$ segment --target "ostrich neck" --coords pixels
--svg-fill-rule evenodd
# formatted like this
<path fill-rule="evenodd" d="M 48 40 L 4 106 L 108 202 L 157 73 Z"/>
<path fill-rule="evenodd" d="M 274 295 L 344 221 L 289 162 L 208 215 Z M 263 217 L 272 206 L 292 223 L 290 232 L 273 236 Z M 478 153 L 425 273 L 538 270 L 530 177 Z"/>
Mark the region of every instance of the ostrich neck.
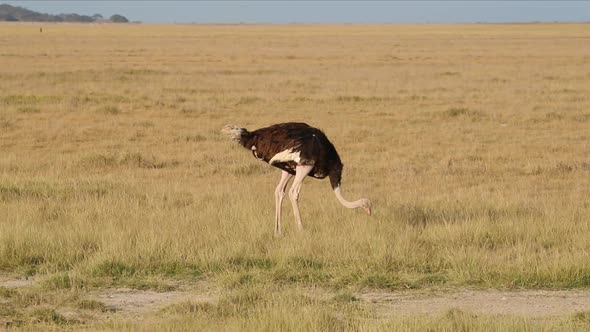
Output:
<path fill-rule="evenodd" d="M 348 208 L 358 208 L 362 206 L 361 201 L 362 200 L 359 200 L 352 202 L 345 199 L 342 195 L 340 186 L 337 186 L 334 190 L 334 192 L 336 196 L 342 205 Z"/>

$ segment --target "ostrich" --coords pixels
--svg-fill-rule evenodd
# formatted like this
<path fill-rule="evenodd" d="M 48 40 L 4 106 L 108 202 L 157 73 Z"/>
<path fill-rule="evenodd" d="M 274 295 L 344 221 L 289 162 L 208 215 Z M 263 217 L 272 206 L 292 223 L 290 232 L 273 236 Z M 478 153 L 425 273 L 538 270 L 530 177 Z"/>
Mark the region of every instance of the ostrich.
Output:
<path fill-rule="evenodd" d="M 252 131 L 232 125 L 225 125 L 221 131 L 226 134 L 234 141 L 252 152 L 254 157 L 282 170 L 281 177 L 275 191 L 275 228 L 274 232 L 276 237 L 281 236 L 281 207 L 287 184 L 294 175 L 295 179 L 289 191 L 289 195 L 293 208 L 295 220 L 299 229 L 303 229 L 298 203 L 299 194 L 304 177 L 309 176 L 320 179 L 329 177 L 333 191 L 341 204 L 348 208 L 362 208 L 371 216 L 371 203 L 366 197 L 353 202 L 345 200 L 341 192 L 341 177 L 343 165 L 335 148 L 323 132 L 304 123 L 281 123 Z"/>

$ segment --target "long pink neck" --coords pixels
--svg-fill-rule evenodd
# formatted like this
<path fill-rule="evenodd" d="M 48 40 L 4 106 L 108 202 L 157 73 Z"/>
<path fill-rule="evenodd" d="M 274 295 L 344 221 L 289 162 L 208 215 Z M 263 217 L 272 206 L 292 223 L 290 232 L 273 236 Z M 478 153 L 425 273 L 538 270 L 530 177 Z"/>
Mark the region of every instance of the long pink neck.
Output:
<path fill-rule="evenodd" d="M 342 195 L 340 186 L 337 186 L 334 190 L 334 192 L 340 203 L 344 206 L 351 209 L 356 208 L 362 207 L 362 200 L 358 200 L 353 202 L 349 201 L 346 200 Z"/>

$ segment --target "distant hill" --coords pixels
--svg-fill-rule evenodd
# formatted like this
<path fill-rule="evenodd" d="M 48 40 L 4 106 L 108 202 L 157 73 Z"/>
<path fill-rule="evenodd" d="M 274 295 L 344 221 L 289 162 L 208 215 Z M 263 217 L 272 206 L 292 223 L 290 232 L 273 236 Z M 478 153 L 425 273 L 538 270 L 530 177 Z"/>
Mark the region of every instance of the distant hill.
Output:
<path fill-rule="evenodd" d="M 127 18 L 121 15 L 116 14 L 111 16 L 109 19 L 105 19 L 102 15 L 98 14 L 92 16 L 73 14 L 75 13 L 54 15 L 36 12 L 22 7 L 7 5 L 9 4 L 0 4 L 0 21 L 12 21 L 16 22 L 20 21 L 29 22 L 100 22 L 126 23 L 129 22 Z"/>

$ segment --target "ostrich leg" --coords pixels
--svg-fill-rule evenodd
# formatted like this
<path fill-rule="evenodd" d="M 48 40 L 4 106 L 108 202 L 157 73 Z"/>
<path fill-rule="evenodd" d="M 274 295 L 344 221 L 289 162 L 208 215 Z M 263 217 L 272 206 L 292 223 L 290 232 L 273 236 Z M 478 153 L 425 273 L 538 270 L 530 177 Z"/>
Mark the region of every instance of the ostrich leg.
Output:
<path fill-rule="evenodd" d="M 298 228 L 301 230 L 303 229 L 300 213 L 298 205 L 298 199 L 301 188 L 301 185 L 306 176 L 310 173 L 314 166 L 312 165 L 300 165 L 296 167 L 296 173 L 295 178 L 289 192 L 290 199 L 293 207 L 294 214 Z"/>
<path fill-rule="evenodd" d="M 282 201 L 285 195 L 285 189 L 289 181 L 292 177 L 294 176 L 285 171 L 282 171 L 281 178 L 279 183 L 275 190 L 275 200 L 276 204 L 275 217 L 275 228 L 274 233 L 275 237 L 279 237 L 281 234 L 281 221 L 280 223 L 281 215 L 281 209 Z"/>

